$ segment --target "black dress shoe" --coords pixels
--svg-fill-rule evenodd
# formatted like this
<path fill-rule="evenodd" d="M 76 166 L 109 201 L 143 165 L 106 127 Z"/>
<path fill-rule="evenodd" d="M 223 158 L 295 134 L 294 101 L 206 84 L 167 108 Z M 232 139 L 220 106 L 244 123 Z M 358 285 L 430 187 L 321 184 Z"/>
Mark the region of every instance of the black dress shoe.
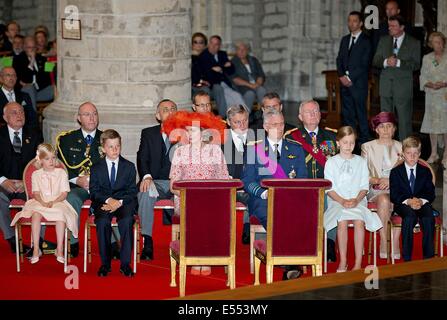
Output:
<path fill-rule="evenodd" d="M 286 266 L 285 271 L 284 271 L 282 280 L 290 280 L 299 278 L 302 274 L 302 270 L 299 267 L 295 266 Z"/>
<path fill-rule="evenodd" d="M 97 274 L 100 277 L 105 277 L 107 276 L 110 271 L 111 273 L 111 267 L 105 266 L 106 265 L 101 265 L 101 266 L 98 271 Z"/>
<path fill-rule="evenodd" d="M 119 247 L 117 243 L 118 242 L 114 242 L 113 244 L 112 242 L 112 258 L 115 259 L 119 260 L 120 258 L 120 252 Z"/>
<path fill-rule="evenodd" d="M 144 247 L 141 254 L 141 259 L 144 260 L 152 260 L 154 259 L 153 254 L 153 241 L 151 236 L 143 235 L 144 241 Z"/>
<path fill-rule="evenodd" d="M 70 253 L 72 258 L 76 258 L 78 256 L 79 252 L 79 243 L 77 242 L 78 243 L 74 243 L 70 245 Z"/>
<path fill-rule="evenodd" d="M 336 262 L 336 257 L 335 242 L 331 239 L 327 239 L 327 258 L 328 262 Z"/>
<path fill-rule="evenodd" d="M 10 246 L 12 253 L 16 254 L 16 239 L 14 235 L 13 237 L 6 239 L 8 242 Z"/>
<path fill-rule="evenodd" d="M 120 274 L 121 272 L 124 276 L 128 277 L 132 277 L 134 276 L 134 272 L 133 274 L 132 270 L 129 265 L 125 265 L 120 267 Z"/>
<path fill-rule="evenodd" d="M 250 224 L 248 223 L 244 223 L 242 237 L 242 243 L 245 244 L 249 244 L 250 242 Z"/>

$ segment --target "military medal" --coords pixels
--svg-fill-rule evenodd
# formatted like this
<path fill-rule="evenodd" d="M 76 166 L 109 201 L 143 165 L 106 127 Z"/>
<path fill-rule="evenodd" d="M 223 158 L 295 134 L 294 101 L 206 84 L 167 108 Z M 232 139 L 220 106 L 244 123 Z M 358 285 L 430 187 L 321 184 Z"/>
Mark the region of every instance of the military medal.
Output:
<path fill-rule="evenodd" d="M 30 142 L 30 141 L 27 137 L 25 140 L 26 145 L 27 144 L 31 143 Z"/>
<path fill-rule="evenodd" d="M 295 171 L 293 166 L 292 165 L 292 170 L 288 173 L 288 177 L 291 179 L 294 179 L 296 176 L 296 171 Z"/>

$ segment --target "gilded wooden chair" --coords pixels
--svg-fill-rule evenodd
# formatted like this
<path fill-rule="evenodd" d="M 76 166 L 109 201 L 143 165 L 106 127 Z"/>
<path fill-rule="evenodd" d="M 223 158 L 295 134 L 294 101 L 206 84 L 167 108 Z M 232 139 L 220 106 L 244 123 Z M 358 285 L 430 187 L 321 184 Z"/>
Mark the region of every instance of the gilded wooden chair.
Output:
<path fill-rule="evenodd" d="M 185 296 L 186 278 L 186 266 L 215 265 L 226 266 L 228 270 L 228 284 L 231 289 L 235 289 L 236 225 L 236 189 L 244 185 L 240 180 L 234 179 L 232 180 L 188 180 L 174 182 L 173 188 L 180 191 L 180 239 L 170 242 L 171 278 L 171 287 L 176 287 L 176 266 L 179 264 L 180 296 Z"/>
<path fill-rule="evenodd" d="M 24 258 L 23 245 L 22 230 L 22 226 L 31 226 L 32 222 L 32 218 L 20 218 L 15 225 L 16 251 L 16 256 L 17 272 L 20 272 L 20 263 L 23 263 Z M 31 180 L 33 172 L 40 169 L 36 167 L 36 159 L 32 159 L 26 166 L 23 173 L 23 180 L 25 187 L 25 191 L 27 199 L 28 200 L 33 198 L 32 187 L 32 180 Z M 67 273 L 67 262 L 69 262 L 70 256 L 70 236 L 68 228 L 65 228 L 64 243 L 64 256 L 65 260 L 64 265 L 64 272 Z M 10 208 L 18 210 L 23 208 L 24 203 L 19 200 L 11 203 Z M 52 221 L 48 221 L 42 216 L 41 225 L 50 226 L 55 226 L 56 222 Z M 57 160 L 56 165 L 57 168 L 62 168 L 65 170 L 67 169 L 61 161 Z"/>
<path fill-rule="evenodd" d="M 266 281 L 270 284 L 273 280 L 273 270 L 275 265 L 295 265 L 312 266 L 312 275 L 317 276 L 322 275 L 323 245 L 323 218 L 325 189 L 331 188 L 331 181 L 323 179 L 266 179 L 261 181 L 262 186 L 268 188 L 267 240 L 254 240 L 255 285 L 259 285 L 259 271 L 261 262 L 266 263 Z M 307 199 L 301 202 L 300 199 Z"/>
<path fill-rule="evenodd" d="M 435 256 L 443 257 L 443 238 L 442 225 L 443 227 L 442 214 L 441 216 L 437 210 L 433 210 L 433 214 L 435 218 L 435 243 L 434 241 Z M 402 218 L 398 215 L 395 214 L 391 216 L 389 223 L 389 237 L 391 240 L 392 244 L 394 239 L 393 232 L 393 228 L 402 228 Z M 434 185 L 436 185 L 436 176 L 434 171 L 432 167 L 423 159 L 419 159 L 418 163 L 428 168 L 432 175 L 432 180 Z M 394 251 L 393 245 L 391 247 L 391 258 L 392 264 L 395 264 Z M 400 160 L 395 166 L 402 164 L 404 160 Z"/>

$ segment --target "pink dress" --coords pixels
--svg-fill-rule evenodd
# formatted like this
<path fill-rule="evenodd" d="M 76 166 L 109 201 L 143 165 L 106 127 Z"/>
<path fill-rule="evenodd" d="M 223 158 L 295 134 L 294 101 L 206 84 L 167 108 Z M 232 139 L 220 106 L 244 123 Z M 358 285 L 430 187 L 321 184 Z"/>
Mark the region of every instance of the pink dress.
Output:
<path fill-rule="evenodd" d="M 170 175 L 171 181 L 186 180 L 196 180 L 219 179 L 229 179 L 229 176 L 227 167 L 223 153 L 219 145 L 213 144 L 206 144 L 201 147 L 192 146 L 191 144 L 187 144 L 176 149 L 172 161 Z M 174 196 L 174 208 L 175 214 L 179 214 L 179 196 Z"/>
<path fill-rule="evenodd" d="M 17 221 L 21 218 L 31 218 L 33 212 L 38 212 L 48 221 L 64 221 L 67 227 L 72 233 L 74 237 L 78 238 L 78 215 L 73 207 L 65 200 L 61 202 L 54 203 L 52 208 L 43 207 L 36 199 L 30 199 L 25 204 L 23 210 L 16 215 L 12 221 L 11 226 L 14 226 Z M 67 172 L 60 168 L 55 168 L 53 171 L 49 172 L 42 169 L 36 170 L 32 175 L 32 192 L 40 192 L 43 201 L 47 202 L 55 200 L 62 192 L 69 192 L 70 190 Z"/>

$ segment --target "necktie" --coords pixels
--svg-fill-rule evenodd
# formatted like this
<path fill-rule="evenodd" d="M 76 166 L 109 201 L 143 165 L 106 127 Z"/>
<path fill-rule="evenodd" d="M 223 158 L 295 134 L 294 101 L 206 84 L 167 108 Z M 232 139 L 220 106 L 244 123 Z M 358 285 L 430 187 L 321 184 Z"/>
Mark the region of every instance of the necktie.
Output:
<path fill-rule="evenodd" d="M 218 57 L 218 56 L 216 53 L 214 56 L 215 61 L 218 62 L 219 62 Z"/>
<path fill-rule="evenodd" d="M 85 140 L 87 144 L 87 145 L 91 145 L 92 141 L 93 141 L 93 137 L 91 135 L 87 135 L 85 139 Z"/>
<path fill-rule="evenodd" d="M 13 144 L 13 148 L 16 153 L 21 153 L 21 140 L 19 136 L 19 132 L 14 132 Z"/>
<path fill-rule="evenodd" d="M 14 102 L 13 96 L 13 92 L 11 91 L 9 92 L 8 93 L 8 101 L 10 102 Z"/>
<path fill-rule="evenodd" d="M 348 55 L 350 55 L 352 48 L 354 45 L 356 37 L 352 36 L 352 40 L 348 49 Z"/>
<path fill-rule="evenodd" d="M 414 193 L 415 177 L 414 173 L 414 169 L 410 169 L 410 176 L 409 183 L 410 181 L 410 186 L 412 193 Z"/>
<path fill-rule="evenodd" d="M 116 178 L 116 171 L 115 162 L 112 162 L 112 166 L 111 170 L 110 181 L 112 188 L 113 188 Z"/>
<path fill-rule="evenodd" d="M 243 152 L 244 150 L 245 143 L 244 138 L 242 135 L 239 135 L 237 136 L 240 141 L 239 148 L 238 147 L 239 151 L 239 152 Z"/>
<path fill-rule="evenodd" d="M 169 138 L 167 135 L 165 139 L 164 138 L 164 142 L 166 149 L 166 153 L 164 154 L 168 154 L 171 146 L 171 144 L 169 140 Z"/>
<path fill-rule="evenodd" d="M 398 40 L 396 37 L 394 42 L 393 49 L 393 55 L 396 56 L 397 56 L 398 52 L 398 48 L 397 41 Z"/>
<path fill-rule="evenodd" d="M 311 138 L 314 138 L 316 135 L 316 133 L 314 132 L 310 132 L 309 134 Z"/>
<path fill-rule="evenodd" d="M 276 155 L 276 159 L 278 160 L 280 159 L 279 144 L 274 144 L 274 151 Z"/>

